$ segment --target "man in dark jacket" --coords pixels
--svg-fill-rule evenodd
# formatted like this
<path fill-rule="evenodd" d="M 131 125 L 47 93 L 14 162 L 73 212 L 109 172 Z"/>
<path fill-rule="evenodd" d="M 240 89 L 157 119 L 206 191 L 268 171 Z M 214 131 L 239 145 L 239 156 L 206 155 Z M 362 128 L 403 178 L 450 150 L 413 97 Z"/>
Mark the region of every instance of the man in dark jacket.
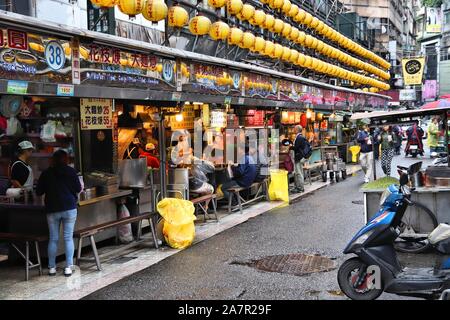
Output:
<path fill-rule="evenodd" d="M 66 266 L 64 270 L 64 276 L 72 276 L 74 250 L 73 237 L 74 226 L 76 221 L 78 196 L 82 189 L 76 170 L 68 165 L 68 155 L 64 150 L 59 150 L 54 153 L 52 160 L 52 166 L 43 172 L 38 181 L 36 192 L 39 196 L 45 195 L 45 205 L 47 213 L 47 220 L 50 234 L 48 246 L 49 268 L 49 275 L 52 276 L 56 275 L 56 256 L 60 230 L 60 225 L 63 224 L 63 230 L 66 258 Z"/>
<path fill-rule="evenodd" d="M 305 150 L 309 149 L 310 147 L 309 143 L 306 138 L 302 135 L 303 127 L 300 125 L 296 125 L 294 129 L 296 134 L 296 138 L 295 138 L 292 149 L 294 153 L 294 177 L 295 187 L 293 191 L 299 193 L 304 191 L 304 165 L 308 160 L 305 154 Z"/>
<path fill-rule="evenodd" d="M 249 153 L 249 149 L 250 148 L 246 147 L 245 154 L 243 158 L 236 167 L 229 163 L 229 167 L 231 168 L 233 176 L 231 180 L 226 182 L 222 184 L 222 191 L 224 195 L 225 199 L 229 199 L 230 195 L 229 189 L 237 187 L 247 188 L 251 186 L 255 179 L 257 175 L 257 168 L 256 161 Z"/>
<path fill-rule="evenodd" d="M 368 125 L 364 125 L 362 129 L 358 133 L 357 137 L 357 141 L 361 147 L 360 154 L 360 164 L 363 171 L 365 175 L 364 180 L 366 183 L 369 182 L 372 175 L 373 165 L 373 144 Z"/>

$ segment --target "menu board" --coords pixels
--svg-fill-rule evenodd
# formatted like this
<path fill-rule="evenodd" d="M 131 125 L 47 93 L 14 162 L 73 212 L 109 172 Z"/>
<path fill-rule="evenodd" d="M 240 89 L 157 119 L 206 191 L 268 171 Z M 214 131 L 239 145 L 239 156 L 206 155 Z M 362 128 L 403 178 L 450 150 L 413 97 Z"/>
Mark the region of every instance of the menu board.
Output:
<path fill-rule="evenodd" d="M 226 128 L 227 126 L 227 115 L 224 111 L 216 110 L 212 110 L 210 113 L 210 127 L 215 128 Z"/>
<path fill-rule="evenodd" d="M 84 98 L 83 97 L 80 101 L 80 114 L 81 130 L 91 130 L 112 129 L 113 127 L 112 111 L 113 103 L 112 99 Z"/>
<path fill-rule="evenodd" d="M 193 129 L 194 127 L 195 114 L 193 105 L 185 105 L 183 108 L 182 115 L 182 119 L 181 121 L 177 121 L 177 116 L 170 116 L 169 119 L 170 126 L 172 130 L 185 129 Z"/>
<path fill-rule="evenodd" d="M 259 127 L 264 126 L 264 120 L 265 112 L 262 110 L 248 110 L 246 114 L 246 120 L 245 122 L 246 126 L 253 127 Z"/>

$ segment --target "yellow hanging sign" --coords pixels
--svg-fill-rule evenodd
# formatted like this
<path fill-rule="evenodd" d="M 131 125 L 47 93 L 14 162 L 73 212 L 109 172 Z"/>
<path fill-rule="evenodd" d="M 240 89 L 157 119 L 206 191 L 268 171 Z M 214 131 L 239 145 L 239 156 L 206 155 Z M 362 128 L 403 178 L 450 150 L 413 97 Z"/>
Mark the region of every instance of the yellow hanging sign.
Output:
<path fill-rule="evenodd" d="M 418 85 L 422 84 L 423 72 L 424 71 L 425 59 L 423 56 L 418 58 L 411 58 L 403 59 L 402 62 L 403 75 L 404 81 L 404 85 Z"/>

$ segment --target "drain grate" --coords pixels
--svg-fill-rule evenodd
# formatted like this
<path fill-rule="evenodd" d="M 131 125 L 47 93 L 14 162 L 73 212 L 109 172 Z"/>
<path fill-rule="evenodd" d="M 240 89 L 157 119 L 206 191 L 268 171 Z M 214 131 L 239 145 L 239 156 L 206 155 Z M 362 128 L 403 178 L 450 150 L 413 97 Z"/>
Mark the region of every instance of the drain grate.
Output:
<path fill-rule="evenodd" d="M 336 264 L 332 259 L 319 255 L 297 254 L 287 254 L 285 255 L 279 255 L 269 256 L 256 260 L 252 260 L 248 262 L 235 262 L 232 264 L 239 264 L 246 265 L 253 268 L 264 271 L 290 274 L 300 276 L 313 273 L 330 271 L 336 268 Z"/>

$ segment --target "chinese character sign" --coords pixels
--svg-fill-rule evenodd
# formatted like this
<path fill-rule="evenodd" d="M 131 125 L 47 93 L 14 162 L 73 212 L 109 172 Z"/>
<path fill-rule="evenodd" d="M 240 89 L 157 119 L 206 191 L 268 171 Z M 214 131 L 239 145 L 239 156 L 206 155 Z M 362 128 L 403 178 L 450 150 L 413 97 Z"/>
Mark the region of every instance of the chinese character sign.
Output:
<path fill-rule="evenodd" d="M 86 130 L 113 129 L 112 112 L 112 99 L 81 98 L 80 101 L 80 113 L 81 129 Z"/>
<path fill-rule="evenodd" d="M 425 58 L 421 57 L 422 58 L 415 58 L 403 59 L 402 62 L 404 82 L 405 85 L 418 85 L 422 84 L 423 71 L 424 71 Z"/>

